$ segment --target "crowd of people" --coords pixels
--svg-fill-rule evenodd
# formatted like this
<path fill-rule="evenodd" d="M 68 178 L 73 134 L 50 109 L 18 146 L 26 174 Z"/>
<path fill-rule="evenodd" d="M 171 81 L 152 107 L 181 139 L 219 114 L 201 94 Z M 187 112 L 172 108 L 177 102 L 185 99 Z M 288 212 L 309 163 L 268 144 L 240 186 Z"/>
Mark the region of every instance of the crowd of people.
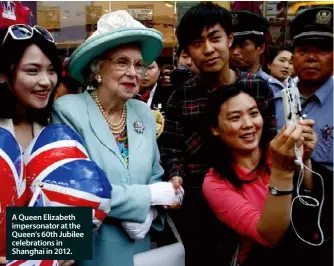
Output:
<path fill-rule="evenodd" d="M 229 11 L 215 3 L 200 3 L 187 11 L 181 19 L 176 32 L 178 41 L 177 64 L 174 69 L 165 68 L 158 59 L 163 47 L 163 37 L 160 32 L 146 27 L 123 10 L 115 11 L 103 15 L 97 23 L 97 30 L 75 50 L 63 69 L 52 34 L 40 26 L 12 25 L 1 32 L 0 96 L 0 127 L 7 129 L 15 138 L 24 152 L 43 127 L 52 124 L 65 124 L 74 130 L 82 139 L 89 156 L 106 174 L 112 187 L 111 209 L 100 228 L 93 235 L 93 259 L 82 261 L 59 261 L 59 265 L 134 266 L 134 255 L 150 250 L 152 246 L 151 233 L 158 233 L 153 239 L 158 242 L 166 227 L 166 213 L 172 218 L 184 244 L 186 266 L 249 265 L 333 265 L 333 31 L 333 8 L 314 8 L 304 11 L 293 20 L 290 30 L 293 46 L 279 51 L 266 46 L 265 35 L 269 29 L 269 22 L 260 15 L 247 11 Z M 285 123 L 282 89 L 297 87 L 300 95 L 303 119 L 295 123 Z M 325 196 L 323 206 L 307 207 L 294 199 L 301 194 L 320 200 Z M 62 79 L 63 70 L 72 79 L 70 83 Z M 261 57 L 269 51 L 265 66 L 261 64 Z M 1 263 L 5 264 L 5 254 L 1 254 Z M 77 89 L 66 88 L 72 85 Z"/>

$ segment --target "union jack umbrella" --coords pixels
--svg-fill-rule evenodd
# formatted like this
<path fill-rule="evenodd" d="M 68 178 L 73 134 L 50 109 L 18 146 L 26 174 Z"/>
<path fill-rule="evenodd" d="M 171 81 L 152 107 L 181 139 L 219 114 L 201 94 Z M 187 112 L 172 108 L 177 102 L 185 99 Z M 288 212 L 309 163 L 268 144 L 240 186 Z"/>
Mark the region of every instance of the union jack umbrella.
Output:
<path fill-rule="evenodd" d="M 83 145 L 83 141 L 79 135 L 76 132 L 66 125 L 59 124 L 57 125 L 51 125 L 44 128 L 40 133 L 30 144 L 24 154 L 24 160 L 26 167 L 27 186 L 30 187 L 39 175 L 44 171 L 51 170 L 52 166 L 57 165 L 61 165 L 67 162 L 78 159 L 88 159 L 88 155 L 86 150 Z"/>
<path fill-rule="evenodd" d="M 99 168 L 96 163 L 89 160 L 87 152 L 83 145 L 83 141 L 78 134 L 66 125 L 59 124 L 45 127 L 29 146 L 24 155 L 25 165 L 26 163 L 27 181 L 33 194 L 29 206 L 85 206 L 92 207 L 93 211 L 93 228 L 98 228 L 110 210 L 111 206 L 111 196 L 112 188 L 104 171 Z"/>
<path fill-rule="evenodd" d="M 24 177 L 24 166 L 23 162 L 22 153 L 19 145 L 12 134 L 4 128 L 0 128 L 0 183 L 1 181 L 0 190 L 0 256 L 4 256 L 6 251 L 6 236 L 5 232 L 6 224 L 6 206 L 22 206 L 26 203 L 25 193 L 26 185 L 26 181 Z"/>
<path fill-rule="evenodd" d="M 5 265 L 10 266 L 46 266 L 59 266 L 58 261 L 54 260 L 8 260 L 7 264 Z"/>

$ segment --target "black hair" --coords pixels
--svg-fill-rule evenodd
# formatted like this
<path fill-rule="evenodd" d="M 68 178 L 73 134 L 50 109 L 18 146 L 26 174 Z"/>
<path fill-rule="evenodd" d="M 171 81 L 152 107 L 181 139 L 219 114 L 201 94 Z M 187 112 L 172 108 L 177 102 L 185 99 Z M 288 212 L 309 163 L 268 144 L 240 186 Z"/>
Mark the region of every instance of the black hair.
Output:
<path fill-rule="evenodd" d="M 49 118 L 56 90 L 61 81 L 61 74 L 62 66 L 58 54 L 57 48 L 55 44 L 47 40 L 41 35 L 35 31 L 33 35 L 30 39 L 22 40 L 13 40 L 10 35 L 8 35 L 5 42 L 0 49 L 1 62 L 0 69 L 0 73 L 5 75 L 8 79 L 8 83 L 0 84 L 0 118 L 12 118 L 14 123 L 24 120 L 31 122 L 36 122 L 42 125 L 47 125 Z M 52 64 L 57 75 L 57 83 L 50 96 L 49 101 L 46 107 L 42 109 L 35 109 L 28 107 L 26 114 L 21 114 L 17 109 L 18 99 L 12 91 L 9 86 L 13 87 L 13 83 L 14 76 L 17 66 L 21 60 L 27 48 L 32 45 L 35 45 L 39 47 L 44 54 L 48 57 Z M 7 29 L 0 33 L 0 39 L 1 43 L 7 31 Z"/>
<path fill-rule="evenodd" d="M 157 63 L 159 69 L 161 69 L 163 65 L 163 61 L 161 57 L 157 57 L 159 58 L 156 58 L 155 62 Z"/>
<path fill-rule="evenodd" d="M 71 76 L 69 75 L 67 67 L 68 67 L 68 62 L 70 58 L 71 57 L 63 57 L 62 59 L 61 57 L 62 67 L 62 83 L 65 88 L 71 93 L 75 94 L 85 89 L 85 85 L 75 79 Z"/>
<path fill-rule="evenodd" d="M 181 19 L 179 24 L 177 28 L 177 36 L 180 47 L 182 47 L 187 53 L 190 44 L 201 36 L 203 30 L 219 23 L 224 30 L 228 36 L 231 32 L 232 28 L 232 18 L 229 12 L 225 8 L 213 3 L 209 2 L 207 3 L 201 3 L 189 9 L 184 15 Z"/>
<path fill-rule="evenodd" d="M 278 49 L 274 46 L 270 46 L 268 47 L 269 51 L 269 56 L 267 58 L 267 63 L 269 64 L 273 62 L 274 60 L 281 52 L 286 51 L 292 52 L 291 51 L 289 47 L 285 47 L 281 49 Z"/>
<path fill-rule="evenodd" d="M 268 74 L 271 75 L 271 72 L 269 68 L 268 69 L 268 64 L 271 64 L 274 60 L 280 53 L 284 51 L 288 51 L 292 53 L 290 47 L 286 46 L 281 49 L 276 48 L 278 47 L 272 46 L 268 46 L 267 49 L 268 52 L 266 57 L 266 61 L 265 65 L 262 66 L 262 70 Z"/>
<path fill-rule="evenodd" d="M 181 54 L 184 49 L 183 49 L 180 45 L 176 51 L 176 54 L 177 60 L 180 58 Z"/>
<path fill-rule="evenodd" d="M 236 188 L 240 188 L 245 183 L 250 181 L 241 181 L 233 169 L 234 158 L 230 149 L 227 145 L 225 145 L 219 136 L 214 136 L 212 132 L 212 127 L 218 127 L 218 117 L 221 109 L 221 105 L 229 99 L 238 95 L 241 93 L 245 93 L 252 97 L 256 102 L 261 115 L 263 116 L 263 110 L 261 110 L 261 106 L 256 99 L 254 92 L 250 88 L 243 84 L 236 85 L 224 86 L 219 87 L 210 95 L 206 115 L 207 121 L 205 127 L 205 136 L 206 140 L 205 143 L 209 161 L 209 167 L 212 167 L 220 177 L 226 179 Z M 259 164 L 253 171 L 260 169 L 268 170 L 266 164 L 267 147 L 269 140 L 269 131 L 266 129 L 270 128 L 264 124 L 260 141 L 261 156 Z"/>
<path fill-rule="evenodd" d="M 255 45 L 255 47 L 258 47 L 264 44 L 265 44 L 265 39 L 264 35 L 260 35 L 250 34 L 249 35 L 245 35 L 235 36 L 233 40 L 233 45 L 231 46 L 239 45 L 248 40 L 252 41 Z"/>

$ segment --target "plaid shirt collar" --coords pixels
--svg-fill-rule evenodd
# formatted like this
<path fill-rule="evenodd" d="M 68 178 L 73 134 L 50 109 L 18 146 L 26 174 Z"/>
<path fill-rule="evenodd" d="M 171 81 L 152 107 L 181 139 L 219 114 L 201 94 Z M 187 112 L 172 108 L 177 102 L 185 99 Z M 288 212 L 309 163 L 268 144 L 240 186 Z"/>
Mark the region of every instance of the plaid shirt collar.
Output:
<path fill-rule="evenodd" d="M 209 94 L 215 91 L 220 85 L 213 85 L 213 79 L 209 77 L 204 77 L 200 75 L 198 75 L 193 78 L 193 79 L 189 81 L 189 87 L 196 86 L 196 87 L 201 89 L 202 90 L 203 88 L 207 88 L 207 91 Z M 242 78 L 242 73 L 246 73 L 247 72 L 242 72 L 238 69 L 233 69 L 237 76 L 236 82 Z M 246 74 L 250 75 L 252 74 L 248 73 Z"/>

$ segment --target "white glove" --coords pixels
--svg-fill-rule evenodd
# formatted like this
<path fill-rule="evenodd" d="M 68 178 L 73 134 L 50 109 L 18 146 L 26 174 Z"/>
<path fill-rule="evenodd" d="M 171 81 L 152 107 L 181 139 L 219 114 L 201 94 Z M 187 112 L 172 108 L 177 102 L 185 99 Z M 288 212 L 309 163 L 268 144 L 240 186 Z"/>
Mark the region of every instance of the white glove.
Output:
<path fill-rule="evenodd" d="M 127 233 L 129 237 L 135 240 L 140 239 L 144 239 L 144 238 L 150 229 L 153 221 L 157 216 L 157 210 L 153 207 L 151 207 L 148 213 L 148 215 L 144 223 L 139 223 L 124 221 L 121 223 L 124 229 Z"/>
<path fill-rule="evenodd" d="M 177 199 L 175 191 L 172 183 L 170 182 L 157 182 L 159 183 L 155 183 L 148 185 L 150 189 L 151 193 L 151 205 L 173 205 Z"/>

